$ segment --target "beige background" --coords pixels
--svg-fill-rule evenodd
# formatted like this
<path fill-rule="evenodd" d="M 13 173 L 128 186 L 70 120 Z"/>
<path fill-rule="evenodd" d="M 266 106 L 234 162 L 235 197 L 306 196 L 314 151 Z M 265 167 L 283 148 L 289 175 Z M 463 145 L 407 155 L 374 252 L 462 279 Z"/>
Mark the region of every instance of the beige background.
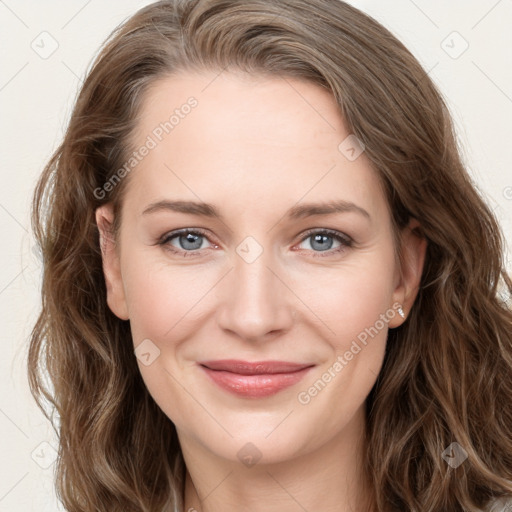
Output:
<path fill-rule="evenodd" d="M 53 512 L 60 510 L 54 496 L 52 479 L 56 442 L 48 423 L 35 406 L 28 391 L 25 369 L 27 338 L 39 308 L 39 283 L 41 270 L 29 230 L 29 206 L 35 179 L 61 138 L 79 84 L 89 63 L 103 41 L 113 28 L 146 2 L 137 1 L 61 0 L 44 1 L 0 0 L 0 106 L 1 110 L 0 223 L 2 237 L 0 287 L 1 340 L 3 352 L 0 361 L 1 388 L 0 401 L 0 511 Z M 352 4 L 371 14 L 394 32 L 414 53 L 441 89 L 451 108 L 469 169 L 501 221 L 510 249 L 512 245 L 512 162 L 510 119 L 512 115 L 512 70 L 510 52 L 512 45 L 512 0 L 453 0 L 448 4 L 439 0 L 352 0 Z"/>

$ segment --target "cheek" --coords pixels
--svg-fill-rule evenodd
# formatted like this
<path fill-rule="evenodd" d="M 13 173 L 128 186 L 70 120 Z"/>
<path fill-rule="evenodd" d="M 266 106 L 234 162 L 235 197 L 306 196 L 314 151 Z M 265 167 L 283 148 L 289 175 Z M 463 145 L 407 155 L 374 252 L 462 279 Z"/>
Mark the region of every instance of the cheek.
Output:
<path fill-rule="evenodd" d="M 296 401 L 300 406 L 299 412 L 303 414 L 304 424 L 310 429 L 307 436 L 312 446 L 322 442 L 322 437 L 328 433 L 335 435 L 342 425 L 347 425 L 364 403 L 378 376 L 384 358 L 389 321 L 397 314 L 392 307 L 394 254 L 390 251 L 381 251 L 379 255 L 373 254 L 355 264 L 327 277 L 323 282 L 319 275 L 316 283 L 326 285 L 324 294 L 310 294 L 311 309 L 319 312 L 322 319 L 332 332 L 325 336 L 331 347 L 329 354 L 321 368 L 301 385 Z M 308 423 L 308 418 L 323 418 L 321 433 L 316 427 L 314 422 Z M 325 410 L 330 411 L 327 417 Z"/>
<path fill-rule="evenodd" d="M 168 264 L 153 247 L 149 250 L 135 251 L 125 259 L 123 266 L 123 278 L 130 317 L 130 321 L 135 345 L 142 339 L 153 337 L 156 341 L 175 337 L 175 333 L 182 325 L 194 317 L 195 309 L 215 283 L 215 275 L 210 271 L 204 269 L 200 270 L 193 265 Z M 201 279 L 198 279 L 198 272 L 201 272 Z"/>
<path fill-rule="evenodd" d="M 195 317 L 201 309 L 202 299 L 215 283 L 215 279 L 197 279 L 197 272 L 194 280 L 192 268 L 172 268 L 158 263 L 151 265 L 148 260 L 127 262 L 125 269 L 126 283 L 126 295 L 129 306 L 131 331 L 136 354 L 149 353 L 149 361 L 137 355 L 139 370 L 147 388 L 155 401 L 166 415 L 179 427 L 186 428 L 191 414 L 191 404 L 189 394 L 184 390 L 186 386 L 186 376 L 190 370 L 190 362 L 179 356 L 180 346 L 187 346 L 187 341 L 192 340 L 202 320 Z M 140 351 L 139 347 L 146 347 Z"/>
<path fill-rule="evenodd" d="M 343 282 L 339 282 L 341 290 L 337 294 L 336 300 L 330 301 L 330 305 L 334 303 L 340 304 L 340 308 L 331 310 L 331 314 L 336 323 L 336 329 L 344 334 L 343 339 L 354 338 L 371 326 L 379 319 L 381 315 L 391 308 L 391 299 L 393 290 L 392 283 L 387 272 L 378 265 L 373 268 L 366 268 L 360 272 L 344 276 Z"/>
<path fill-rule="evenodd" d="M 340 403 L 352 402 L 354 406 L 362 402 L 370 390 L 381 367 L 384 355 L 389 322 L 397 314 L 392 305 L 394 287 L 394 254 L 392 245 L 382 245 L 379 250 L 369 251 L 360 257 L 347 260 L 347 264 L 333 271 L 310 276 L 316 287 L 311 288 L 307 298 L 307 303 L 311 310 L 318 313 L 319 317 L 326 326 L 324 338 L 330 345 L 329 355 L 323 365 L 322 370 L 331 373 L 325 374 L 325 381 L 330 383 L 331 392 L 343 392 L 350 391 Z M 322 403 L 330 393 L 325 393 L 318 403 Z"/>
<path fill-rule="evenodd" d="M 361 254 L 351 256 L 342 264 L 336 267 L 311 269 L 306 273 L 298 270 L 291 281 L 296 292 L 307 307 L 303 313 L 311 317 L 313 313 L 324 323 L 326 336 L 337 351 L 344 350 L 347 343 L 372 326 L 380 319 L 382 314 L 395 315 L 392 307 L 394 287 L 394 254 L 392 246 L 383 245 L 377 249 Z M 377 325 L 382 329 L 381 322 Z"/>

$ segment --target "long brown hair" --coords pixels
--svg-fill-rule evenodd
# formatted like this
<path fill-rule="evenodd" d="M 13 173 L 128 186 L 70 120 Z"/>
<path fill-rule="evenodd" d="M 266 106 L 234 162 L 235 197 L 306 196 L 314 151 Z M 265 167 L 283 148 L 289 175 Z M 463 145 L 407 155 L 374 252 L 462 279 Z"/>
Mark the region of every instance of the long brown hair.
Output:
<path fill-rule="evenodd" d="M 115 206 L 117 228 L 128 175 L 106 193 L 104 185 L 116 177 L 133 148 L 130 142 L 145 91 L 156 79 L 189 69 L 238 69 L 253 73 L 296 77 L 318 84 L 333 93 L 347 127 L 364 143 L 367 155 L 385 187 L 397 238 L 411 217 L 417 219 L 429 244 L 418 296 L 404 325 L 389 332 L 383 368 L 367 400 L 367 456 L 364 467 L 375 493 L 375 511 L 453 512 L 478 510 L 493 497 L 512 496 L 512 312 L 500 295 L 500 288 L 512 293 L 512 282 L 503 267 L 504 240 L 497 222 L 463 167 L 448 109 L 434 84 L 409 51 L 384 26 L 340 0 L 168 0 L 148 5 L 116 29 L 97 56 L 79 93 L 64 139 L 44 169 L 33 198 L 32 225 L 43 255 L 42 310 L 30 339 L 28 370 L 31 391 L 43 412 L 48 402 L 59 417 L 53 420 L 60 442 L 56 476 L 57 494 L 69 512 L 165 511 L 182 505 L 184 465 L 174 426 L 154 402 L 141 379 L 133 351 L 129 322 L 118 319 L 108 308 L 94 209 L 111 200 Z M 441 454 L 456 441 L 469 457 L 456 468 L 446 463 Z"/>

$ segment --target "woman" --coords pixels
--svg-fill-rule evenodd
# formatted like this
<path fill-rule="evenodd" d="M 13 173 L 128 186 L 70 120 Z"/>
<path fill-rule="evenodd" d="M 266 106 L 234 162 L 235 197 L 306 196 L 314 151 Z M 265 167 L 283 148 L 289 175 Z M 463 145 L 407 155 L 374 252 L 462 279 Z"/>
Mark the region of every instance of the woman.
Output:
<path fill-rule="evenodd" d="M 30 387 L 41 408 L 45 399 L 54 405 L 59 417 L 60 448 L 57 477 L 58 494 L 68 511 L 229 511 L 233 510 L 418 511 L 476 511 L 505 506 L 512 493 L 512 312 L 500 297 L 512 290 L 512 282 L 503 269 L 503 239 L 496 220 L 475 189 L 461 161 L 447 108 L 429 77 L 402 44 L 373 19 L 339 0 L 179 0 L 158 2 L 143 9 L 116 30 L 96 60 L 80 92 L 63 143 L 46 166 L 34 196 L 33 226 L 44 255 L 43 308 L 32 335 L 29 357 Z M 53 389 L 43 383 L 47 370 Z"/>

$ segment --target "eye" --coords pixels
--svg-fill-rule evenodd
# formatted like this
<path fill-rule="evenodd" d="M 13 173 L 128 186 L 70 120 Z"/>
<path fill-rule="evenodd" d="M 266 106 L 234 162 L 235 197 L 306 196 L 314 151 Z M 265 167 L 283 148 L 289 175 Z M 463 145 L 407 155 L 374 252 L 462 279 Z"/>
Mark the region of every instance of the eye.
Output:
<path fill-rule="evenodd" d="M 323 252 L 327 254 L 315 254 L 315 257 L 320 257 L 329 256 L 345 250 L 353 245 L 353 240 L 348 236 L 338 231 L 327 229 L 321 230 L 311 230 L 307 232 L 305 237 L 302 238 L 301 244 L 309 240 L 309 247 L 315 252 Z M 334 239 L 339 245 L 333 249 L 332 248 L 334 243 Z"/>
<path fill-rule="evenodd" d="M 183 255 L 184 257 L 189 256 L 196 255 L 199 250 L 204 249 L 203 242 L 207 239 L 206 232 L 200 229 L 188 229 L 186 228 L 166 234 L 158 243 L 171 252 Z"/>

